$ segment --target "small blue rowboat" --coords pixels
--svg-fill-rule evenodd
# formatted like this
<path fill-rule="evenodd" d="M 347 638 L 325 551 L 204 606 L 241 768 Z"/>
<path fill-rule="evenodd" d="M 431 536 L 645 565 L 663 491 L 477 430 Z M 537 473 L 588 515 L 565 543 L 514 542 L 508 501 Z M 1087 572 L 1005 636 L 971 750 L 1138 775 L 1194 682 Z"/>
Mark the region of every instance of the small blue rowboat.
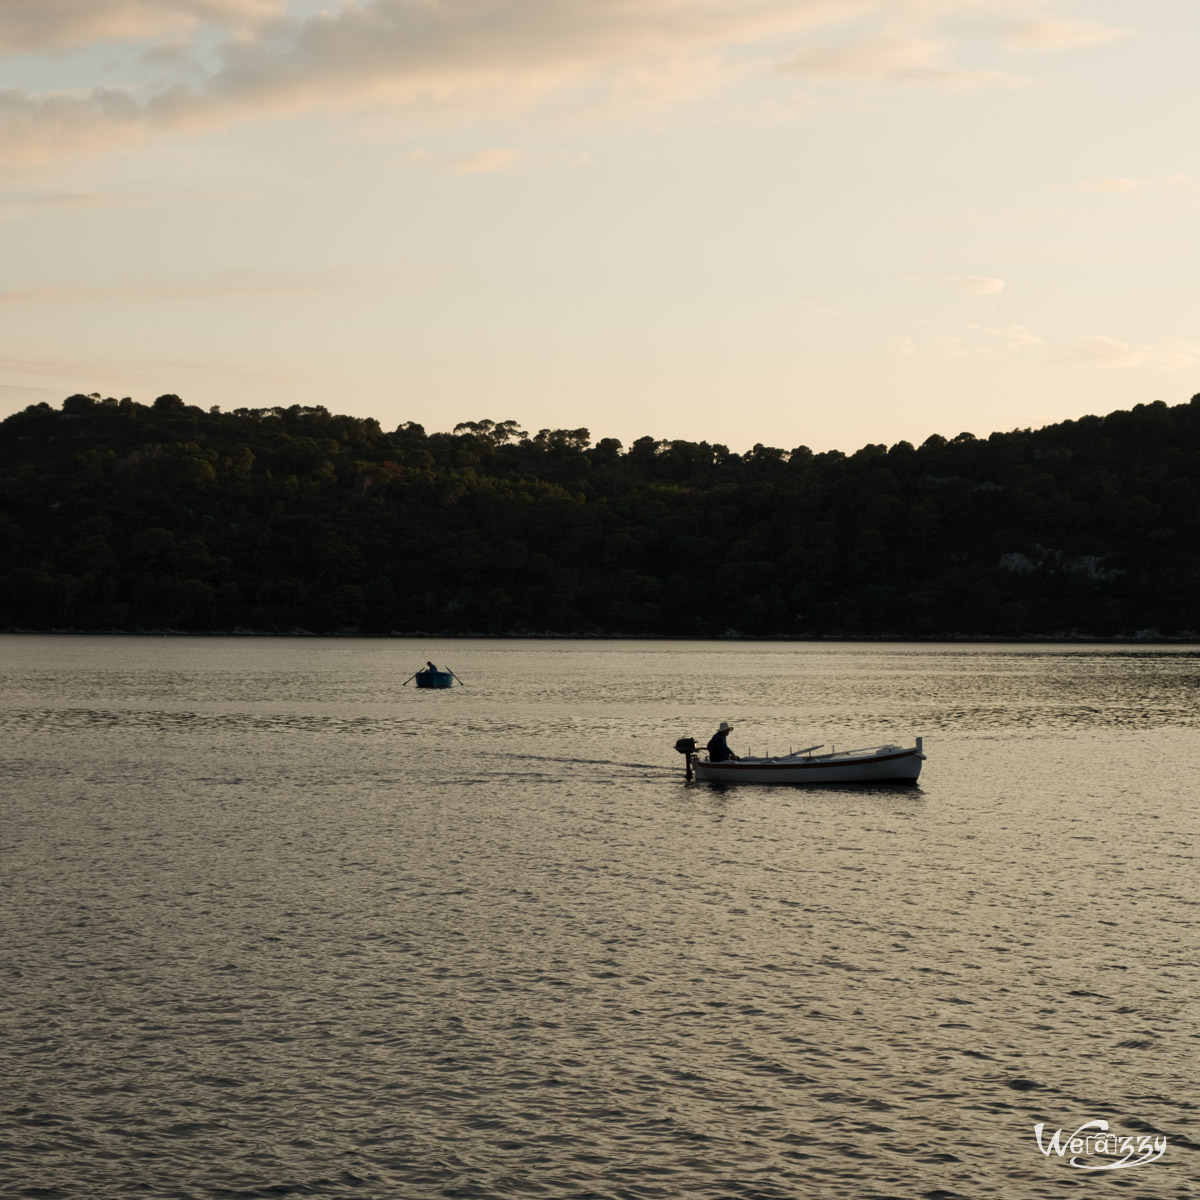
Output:
<path fill-rule="evenodd" d="M 411 681 L 415 681 L 418 688 L 436 688 L 443 689 L 452 687 L 456 682 L 463 687 L 462 683 L 451 669 L 440 670 L 431 662 L 405 681 L 405 685 Z"/>

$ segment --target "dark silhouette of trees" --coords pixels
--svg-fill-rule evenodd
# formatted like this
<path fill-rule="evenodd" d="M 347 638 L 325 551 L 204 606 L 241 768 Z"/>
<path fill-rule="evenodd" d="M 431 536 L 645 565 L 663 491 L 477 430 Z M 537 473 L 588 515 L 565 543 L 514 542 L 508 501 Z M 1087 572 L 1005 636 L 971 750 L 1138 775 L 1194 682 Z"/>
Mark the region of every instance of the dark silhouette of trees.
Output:
<path fill-rule="evenodd" d="M 523 431 L 514 420 L 463 421 L 450 433 L 430 433 L 410 421 L 387 433 L 375 422 L 303 406 L 206 412 L 169 393 L 147 406 L 94 393 L 28 408 L 0 423 L 0 626 L 21 628 L 487 633 L 533 632 L 834 637 L 1194 636 L 1200 628 L 1200 397 L 1173 408 L 1160 402 L 1034 430 L 868 445 L 851 454 L 756 446 L 742 455 L 708 442 L 639 438 L 629 447 L 582 429 Z"/>

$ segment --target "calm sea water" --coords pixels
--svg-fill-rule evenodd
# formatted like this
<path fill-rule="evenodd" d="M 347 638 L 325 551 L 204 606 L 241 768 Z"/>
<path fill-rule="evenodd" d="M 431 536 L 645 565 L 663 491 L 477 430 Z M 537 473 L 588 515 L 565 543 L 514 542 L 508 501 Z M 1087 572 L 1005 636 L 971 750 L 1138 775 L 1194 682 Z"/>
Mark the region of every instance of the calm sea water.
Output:
<path fill-rule="evenodd" d="M 1200 914 L 1196 764 L 1200 759 L 1200 656 L 1193 649 L 751 644 L 0 637 L 0 1195 L 32 1197 L 378 1197 L 721 1198 L 1040 1197 L 1105 1186 L 1148 1198 L 1197 1195 Z M 707 738 L 721 718 L 736 723 L 731 745 L 742 752 L 926 738 L 926 771 L 918 788 L 720 788 L 685 783 L 676 737 Z M 1033 1125 L 1070 1131 L 1088 1119 L 1169 1138 L 1159 1162 L 1093 1174 L 1038 1153 Z M 443 693 L 400 686 L 427 659 L 452 667 L 468 686 Z"/>

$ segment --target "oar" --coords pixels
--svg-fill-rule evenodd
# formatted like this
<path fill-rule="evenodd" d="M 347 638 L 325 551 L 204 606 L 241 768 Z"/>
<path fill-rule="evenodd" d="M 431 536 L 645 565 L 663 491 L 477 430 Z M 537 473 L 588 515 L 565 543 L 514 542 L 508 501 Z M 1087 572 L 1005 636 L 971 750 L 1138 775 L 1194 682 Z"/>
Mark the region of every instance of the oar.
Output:
<path fill-rule="evenodd" d="M 461 686 L 466 686 L 463 682 L 451 669 L 447 668 L 448 671 L 452 676 Z"/>
<path fill-rule="evenodd" d="M 417 677 L 415 676 L 421 672 L 417 672 L 408 678 L 410 679 L 405 680 L 402 686 L 406 686 L 406 684 Z"/>

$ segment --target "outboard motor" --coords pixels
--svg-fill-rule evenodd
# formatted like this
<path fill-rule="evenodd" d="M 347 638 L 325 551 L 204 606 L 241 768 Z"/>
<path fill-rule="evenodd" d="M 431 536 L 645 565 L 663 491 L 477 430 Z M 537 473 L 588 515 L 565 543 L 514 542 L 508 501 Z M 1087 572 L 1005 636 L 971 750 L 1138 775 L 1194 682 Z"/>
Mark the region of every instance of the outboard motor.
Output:
<path fill-rule="evenodd" d="M 685 762 L 686 766 L 685 777 L 689 782 L 693 777 L 692 764 L 692 755 L 696 753 L 697 749 L 695 738 L 679 738 L 675 744 L 675 749 L 680 753 L 685 755 Z"/>

